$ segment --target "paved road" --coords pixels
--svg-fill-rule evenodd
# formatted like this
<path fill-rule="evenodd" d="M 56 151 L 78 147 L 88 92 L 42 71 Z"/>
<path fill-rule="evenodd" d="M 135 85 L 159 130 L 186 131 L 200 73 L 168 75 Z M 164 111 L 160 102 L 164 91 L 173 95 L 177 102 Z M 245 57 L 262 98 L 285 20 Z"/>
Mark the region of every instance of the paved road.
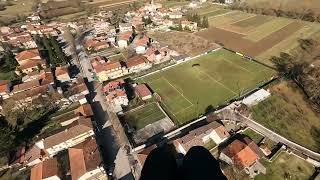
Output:
<path fill-rule="evenodd" d="M 253 120 L 246 117 L 238 113 L 234 113 L 234 114 L 229 116 L 230 120 L 240 121 L 249 127 L 259 132 L 265 136 L 276 142 L 280 142 L 284 144 L 288 147 L 293 149 L 315 160 L 320 161 L 320 154 L 310 150 L 300 145 L 289 140 L 282 136 L 263 126 Z"/>
<path fill-rule="evenodd" d="M 94 119 L 96 123 L 98 131 L 96 135 L 97 135 L 97 140 L 102 147 L 102 154 L 105 164 L 107 168 L 115 165 L 114 175 L 116 179 L 134 179 L 131 170 L 129 159 L 125 150 L 124 149 L 124 145 L 127 141 L 123 140 L 122 136 L 119 136 L 119 130 L 123 128 L 119 126 L 120 122 L 115 122 L 116 115 L 108 112 L 108 106 L 106 103 L 105 97 L 102 92 L 101 83 L 97 83 L 92 77 L 90 70 L 92 67 L 90 62 L 90 58 L 83 49 L 83 41 L 85 37 L 91 30 L 87 30 L 79 35 L 75 40 L 76 46 L 76 53 L 78 56 L 78 63 L 76 63 L 81 72 L 83 77 L 88 79 L 87 85 L 90 92 L 89 99 L 91 103 L 94 114 Z"/>

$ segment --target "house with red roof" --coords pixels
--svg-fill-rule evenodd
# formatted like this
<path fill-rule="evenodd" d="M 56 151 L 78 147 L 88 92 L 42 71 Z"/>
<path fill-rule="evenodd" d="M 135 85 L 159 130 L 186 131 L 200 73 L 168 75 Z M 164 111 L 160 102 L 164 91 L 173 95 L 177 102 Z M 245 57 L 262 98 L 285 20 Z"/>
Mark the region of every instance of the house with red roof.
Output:
<path fill-rule="evenodd" d="M 64 128 L 60 129 L 59 132 L 58 132 L 35 143 L 35 147 L 36 146 L 47 153 L 49 157 L 53 157 L 54 156 L 58 153 L 83 142 L 89 137 L 93 136 L 94 135 L 93 126 L 90 118 L 80 118 Z"/>
<path fill-rule="evenodd" d="M 66 94 L 71 102 L 79 102 L 81 104 L 86 104 L 87 102 L 86 95 L 90 94 L 89 93 L 89 91 L 86 85 L 83 80 L 82 78 L 81 80 L 79 80 L 70 87 L 66 93 Z"/>
<path fill-rule="evenodd" d="M 124 32 L 119 35 L 117 43 L 119 48 L 122 49 L 123 49 L 127 48 L 129 43 L 133 36 L 132 35 L 132 31 L 127 31 L 129 32 Z"/>
<path fill-rule="evenodd" d="M 56 158 L 52 158 L 45 161 L 41 162 L 33 167 L 32 166 L 30 180 L 60 180 L 59 173 L 58 163 Z"/>
<path fill-rule="evenodd" d="M 188 150 L 194 146 L 204 146 L 207 142 L 212 141 L 213 141 L 217 144 L 219 144 L 224 141 L 230 137 L 230 135 L 226 130 L 224 126 L 216 121 L 215 121 L 191 131 L 186 135 L 174 141 L 174 144 L 177 150 L 182 153 L 185 154 L 189 151 Z"/>
<path fill-rule="evenodd" d="M 12 81 L 6 80 L 0 80 L 0 99 L 5 99 L 9 98 L 10 89 L 12 85 L 11 82 Z"/>
<path fill-rule="evenodd" d="M 146 51 L 148 47 L 150 42 L 150 38 L 148 36 L 144 35 L 140 36 L 138 36 L 134 39 L 133 43 L 135 50 L 137 54 L 145 54 Z"/>
<path fill-rule="evenodd" d="M 21 74 L 21 72 L 25 74 L 27 74 L 31 73 L 35 71 L 37 71 L 41 68 L 45 68 L 47 67 L 46 64 L 45 60 L 39 59 L 31 59 L 33 60 L 29 60 L 25 63 L 17 67 L 16 71 L 14 72 L 19 75 Z"/>
<path fill-rule="evenodd" d="M 152 94 L 151 92 L 145 84 L 140 84 L 136 86 L 135 87 L 135 91 L 138 96 L 144 101 L 152 98 Z"/>
<path fill-rule="evenodd" d="M 143 56 L 147 58 L 149 62 L 154 63 L 160 63 L 163 57 L 161 52 L 155 48 L 153 47 L 149 48 L 148 48 L 146 52 Z"/>
<path fill-rule="evenodd" d="M 55 73 L 56 79 L 60 81 L 61 82 L 66 82 L 71 80 L 70 76 L 69 75 L 68 67 L 66 66 L 62 66 L 64 67 L 56 67 Z"/>
<path fill-rule="evenodd" d="M 233 141 L 221 150 L 221 152 L 219 156 L 219 159 L 227 163 L 228 164 L 233 166 L 240 170 L 244 170 L 252 177 L 260 173 L 266 173 L 266 169 L 259 161 L 260 157 L 264 156 L 260 149 L 252 140 L 247 137 L 245 137 L 241 139 L 237 139 Z"/>
<path fill-rule="evenodd" d="M 68 149 L 68 153 L 70 169 L 71 178 L 72 180 L 99 179 L 107 179 L 106 174 L 103 167 L 103 163 L 99 150 L 99 148 L 94 137 L 86 139 L 84 142 Z"/>
<path fill-rule="evenodd" d="M 40 54 L 38 50 L 39 49 L 32 49 L 30 50 L 26 50 L 21 52 L 17 54 L 15 58 L 16 58 L 16 59 L 20 66 L 21 65 L 22 65 L 32 60 L 41 60 Z"/>
<path fill-rule="evenodd" d="M 85 42 L 85 46 L 88 51 L 92 51 L 96 52 L 100 51 L 109 47 L 109 45 L 107 41 L 105 40 L 90 39 Z"/>
<path fill-rule="evenodd" d="M 114 111 L 118 112 L 122 111 L 122 106 L 127 106 L 129 102 L 126 92 L 124 87 L 125 83 L 123 79 L 119 79 L 110 82 L 104 86 L 102 90 L 106 97 L 107 101 L 113 105 L 114 109 Z"/>
<path fill-rule="evenodd" d="M 100 82 L 104 82 L 104 81 L 117 78 L 127 74 L 128 72 L 125 66 L 122 66 L 120 62 L 118 61 L 114 61 L 114 62 L 106 60 L 104 57 L 98 56 L 91 61 L 91 63 L 99 80 Z"/>
<path fill-rule="evenodd" d="M 142 71 L 147 69 L 151 67 L 152 66 L 144 56 L 140 55 L 137 55 L 127 59 L 126 64 L 126 65 L 128 69 L 129 73 L 133 73 Z"/>

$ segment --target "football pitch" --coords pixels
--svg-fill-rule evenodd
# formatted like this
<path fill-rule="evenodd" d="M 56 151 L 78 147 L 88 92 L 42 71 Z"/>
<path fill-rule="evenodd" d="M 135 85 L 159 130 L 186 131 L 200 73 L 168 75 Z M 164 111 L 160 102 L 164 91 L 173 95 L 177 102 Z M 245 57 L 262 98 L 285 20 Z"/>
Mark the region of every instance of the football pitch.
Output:
<path fill-rule="evenodd" d="M 162 71 L 140 79 L 140 81 L 145 82 L 152 90 L 160 95 L 164 108 L 173 120 L 179 125 L 184 124 L 192 120 L 205 113 L 210 106 L 216 107 L 225 104 L 232 99 L 238 97 L 251 90 L 270 79 L 274 73 L 274 71 L 257 63 L 246 60 L 235 54 L 223 49 L 215 52 Z"/>

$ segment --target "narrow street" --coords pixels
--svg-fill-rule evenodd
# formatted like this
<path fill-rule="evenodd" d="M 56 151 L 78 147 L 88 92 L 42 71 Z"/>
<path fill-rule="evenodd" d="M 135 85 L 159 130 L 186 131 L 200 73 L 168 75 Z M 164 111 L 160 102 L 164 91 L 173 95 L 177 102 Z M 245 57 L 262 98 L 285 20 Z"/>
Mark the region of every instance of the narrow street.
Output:
<path fill-rule="evenodd" d="M 101 148 L 106 170 L 108 171 L 109 169 L 113 170 L 114 175 L 115 179 L 119 179 L 130 180 L 134 179 L 131 169 L 130 164 L 127 153 L 124 149 L 125 146 L 128 142 L 128 140 L 123 138 L 124 131 L 121 136 L 122 127 L 119 121 L 118 123 L 113 116 L 117 115 L 108 112 L 108 107 L 106 103 L 105 97 L 102 92 L 102 87 L 100 82 L 94 81 L 91 73 L 92 67 L 90 61 L 90 56 L 84 51 L 82 46 L 84 38 L 91 30 L 89 29 L 82 33 L 75 39 L 76 47 L 76 53 L 78 62 L 75 63 L 78 67 L 82 75 L 87 81 L 87 86 L 90 92 L 88 100 L 91 104 L 94 115 L 94 120 L 96 124 L 97 128 L 96 136 L 99 144 Z"/>

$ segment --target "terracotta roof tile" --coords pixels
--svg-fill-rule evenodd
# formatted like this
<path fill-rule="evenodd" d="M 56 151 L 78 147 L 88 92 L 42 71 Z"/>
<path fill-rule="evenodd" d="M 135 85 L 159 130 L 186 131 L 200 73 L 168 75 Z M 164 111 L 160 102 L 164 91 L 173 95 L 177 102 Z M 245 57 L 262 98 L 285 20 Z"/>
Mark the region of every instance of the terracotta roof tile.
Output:
<path fill-rule="evenodd" d="M 44 145 L 45 149 L 47 149 L 54 146 L 66 141 L 77 136 L 92 130 L 92 123 L 90 118 L 86 118 L 88 119 L 80 119 L 72 123 L 68 128 L 64 130 L 62 128 L 62 131 L 54 135 L 48 137 L 44 139 Z"/>
<path fill-rule="evenodd" d="M 32 81 L 31 81 L 19 84 L 14 86 L 12 92 L 15 93 L 16 93 L 27 90 L 37 87 L 41 86 L 40 85 L 40 84 L 39 80 L 34 80 Z"/>
<path fill-rule="evenodd" d="M 146 58 L 144 56 L 136 55 L 138 56 L 134 56 L 128 59 L 127 60 L 126 64 L 128 68 L 129 68 L 142 64 L 147 62 Z"/>
<path fill-rule="evenodd" d="M 69 149 L 70 164 L 71 172 L 72 179 L 76 179 L 80 177 L 87 172 L 94 170 L 101 166 L 102 161 L 100 155 L 99 148 L 96 142 L 95 138 L 91 137 L 82 143 L 75 146 Z M 70 155 L 71 153 L 72 157 L 71 159 Z"/>
<path fill-rule="evenodd" d="M 34 58 L 38 56 L 40 56 L 38 49 L 33 49 L 31 50 L 26 50 L 21 52 L 16 55 L 16 60 L 19 61 L 30 59 Z"/>
<path fill-rule="evenodd" d="M 144 97 L 152 95 L 150 91 L 146 85 L 144 84 L 140 84 L 136 86 L 135 89 L 138 94 L 140 97 Z"/>

